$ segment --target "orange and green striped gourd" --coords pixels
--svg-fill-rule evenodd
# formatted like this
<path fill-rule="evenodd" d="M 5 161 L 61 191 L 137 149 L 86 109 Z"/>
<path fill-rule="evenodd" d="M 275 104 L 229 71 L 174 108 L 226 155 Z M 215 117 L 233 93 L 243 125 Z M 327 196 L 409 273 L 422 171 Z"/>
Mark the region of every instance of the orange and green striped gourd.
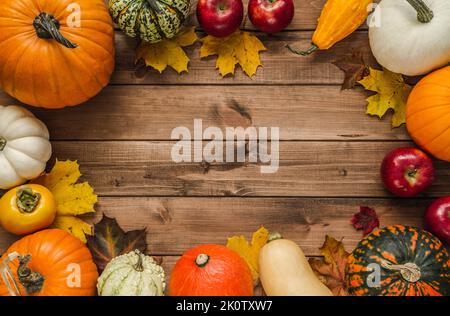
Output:
<path fill-rule="evenodd" d="M 350 295 L 361 296 L 446 296 L 450 295 L 450 258 L 448 252 L 439 239 L 428 232 L 417 228 L 399 225 L 394 225 L 375 231 L 363 239 L 348 258 L 346 269 L 346 286 Z"/>

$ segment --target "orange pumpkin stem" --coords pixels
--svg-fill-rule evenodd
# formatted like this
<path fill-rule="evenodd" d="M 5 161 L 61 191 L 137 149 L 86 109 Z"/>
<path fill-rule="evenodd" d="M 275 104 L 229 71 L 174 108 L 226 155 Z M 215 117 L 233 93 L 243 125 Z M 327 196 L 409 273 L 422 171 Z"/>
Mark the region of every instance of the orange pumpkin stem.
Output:
<path fill-rule="evenodd" d="M 428 23 L 434 18 L 434 14 L 432 10 L 427 6 L 423 0 L 407 0 L 410 5 L 417 11 L 417 17 L 420 23 Z"/>
<path fill-rule="evenodd" d="M 31 259 L 31 255 L 29 254 L 24 256 L 19 256 L 19 266 L 17 270 L 17 274 L 20 282 L 25 289 L 28 294 L 34 294 L 40 292 L 43 286 L 45 279 L 40 273 L 33 271 L 27 266 Z"/>
<path fill-rule="evenodd" d="M 30 213 L 34 212 L 40 201 L 41 197 L 42 196 L 38 193 L 33 192 L 33 190 L 29 188 L 24 188 L 17 191 L 16 200 L 16 204 L 20 211 L 24 213 Z"/>
<path fill-rule="evenodd" d="M 68 48 L 72 49 L 78 47 L 78 46 L 67 39 L 61 34 L 60 30 L 60 24 L 58 20 L 54 16 L 44 12 L 42 12 L 33 20 L 33 25 L 36 31 L 38 37 L 42 39 L 53 39 Z"/>
<path fill-rule="evenodd" d="M 202 268 L 206 266 L 209 261 L 210 257 L 208 255 L 204 254 L 199 254 L 196 259 L 195 262 L 197 266 Z"/>
<path fill-rule="evenodd" d="M 0 137 L 0 152 L 3 151 L 3 150 L 5 147 L 7 143 L 6 139 L 5 139 L 2 137 Z"/>

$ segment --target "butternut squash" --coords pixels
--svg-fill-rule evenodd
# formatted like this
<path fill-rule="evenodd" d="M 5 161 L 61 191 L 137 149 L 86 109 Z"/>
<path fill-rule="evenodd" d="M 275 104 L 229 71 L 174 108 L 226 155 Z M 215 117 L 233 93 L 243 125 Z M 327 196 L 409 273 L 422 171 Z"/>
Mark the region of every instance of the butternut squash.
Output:
<path fill-rule="evenodd" d="M 371 9 L 370 5 L 374 0 L 328 0 L 325 5 L 318 20 L 318 25 L 312 39 L 312 47 L 305 51 L 297 51 L 293 49 L 288 45 L 287 47 L 294 53 L 299 55 L 306 56 L 318 50 L 326 50 L 330 48 L 335 44 L 354 32 L 367 18 Z"/>
<path fill-rule="evenodd" d="M 283 239 L 275 235 L 269 239 L 271 240 L 260 250 L 259 261 L 260 279 L 265 292 L 269 296 L 332 296 L 332 292 L 316 277 L 303 252 L 297 244 L 292 241 Z"/>

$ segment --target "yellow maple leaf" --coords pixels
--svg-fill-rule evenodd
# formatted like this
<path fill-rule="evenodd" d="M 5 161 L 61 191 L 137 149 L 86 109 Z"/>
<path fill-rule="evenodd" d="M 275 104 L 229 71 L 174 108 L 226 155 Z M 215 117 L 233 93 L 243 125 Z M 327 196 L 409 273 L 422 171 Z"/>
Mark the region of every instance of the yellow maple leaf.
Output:
<path fill-rule="evenodd" d="M 169 65 L 171 67 L 179 73 L 184 71 L 188 72 L 188 66 L 190 59 L 182 48 L 188 46 L 192 45 L 198 40 L 194 26 L 185 30 L 173 38 L 164 40 L 160 42 L 153 44 L 142 42 L 137 49 L 136 62 L 141 59 L 145 60 L 146 65 L 158 70 L 161 74 Z"/>
<path fill-rule="evenodd" d="M 75 216 L 70 216 L 58 215 L 55 219 L 52 225 L 53 228 L 57 228 L 62 229 L 70 233 L 85 243 L 87 242 L 86 235 L 92 235 L 92 226 Z"/>
<path fill-rule="evenodd" d="M 220 73 L 223 77 L 229 74 L 234 74 L 236 65 L 239 64 L 245 73 L 251 78 L 256 72 L 258 67 L 262 65 L 260 59 L 259 52 L 267 49 L 258 38 L 248 32 L 238 31 L 225 38 L 218 38 L 211 36 L 207 36 L 201 39 L 202 45 L 200 52 L 200 57 L 202 58 L 214 55 L 218 55 L 216 66 Z"/>
<path fill-rule="evenodd" d="M 52 170 L 36 179 L 32 182 L 47 187 L 53 194 L 57 203 L 57 215 L 52 227 L 64 229 L 85 242 L 86 242 L 85 234 L 91 234 L 91 226 L 75 216 L 95 212 L 94 206 L 97 201 L 97 196 L 89 183 L 85 182 L 81 183 L 77 183 L 81 175 L 77 161 L 59 161 L 57 160 Z"/>
<path fill-rule="evenodd" d="M 366 113 L 370 115 L 376 115 L 381 118 L 386 114 L 389 109 L 393 110 L 392 125 L 394 127 L 398 127 L 406 122 L 406 105 L 408 97 L 412 89 L 409 85 L 405 83 L 401 74 L 394 73 L 386 69 L 382 70 L 383 71 L 370 68 L 370 74 L 358 82 L 366 89 L 378 93 L 367 98 L 368 104 L 367 111 Z"/>
<path fill-rule="evenodd" d="M 260 229 L 253 233 L 251 245 L 244 236 L 235 236 L 228 238 L 227 245 L 228 248 L 236 252 L 246 261 L 249 266 L 252 273 L 253 279 L 256 284 L 259 278 L 259 253 L 262 247 L 267 243 L 269 236 L 269 232 L 266 228 L 262 227 Z"/>

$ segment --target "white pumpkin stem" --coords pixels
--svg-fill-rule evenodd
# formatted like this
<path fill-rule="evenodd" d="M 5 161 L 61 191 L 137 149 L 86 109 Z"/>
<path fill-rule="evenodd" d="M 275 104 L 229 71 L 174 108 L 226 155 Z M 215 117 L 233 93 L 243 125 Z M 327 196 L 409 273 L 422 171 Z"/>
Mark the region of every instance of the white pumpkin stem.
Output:
<path fill-rule="evenodd" d="M 135 254 L 138 256 L 138 260 L 136 264 L 133 267 L 136 271 L 141 272 L 145 271 L 144 270 L 142 256 L 140 251 L 139 250 L 135 250 Z"/>
<path fill-rule="evenodd" d="M 0 138 L 0 152 L 3 151 L 3 150 L 5 147 L 7 143 L 7 140 L 5 138 L 1 137 Z"/>
<path fill-rule="evenodd" d="M 417 11 L 417 17 L 420 23 L 428 23 L 434 18 L 434 14 L 432 10 L 427 6 L 423 0 L 407 0 L 410 5 Z"/>
<path fill-rule="evenodd" d="M 208 255 L 204 254 L 199 254 L 196 259 L 195 262 L 198 267 L 205 267 L 206 265 L 209 261 L 210 257 Z"/>

